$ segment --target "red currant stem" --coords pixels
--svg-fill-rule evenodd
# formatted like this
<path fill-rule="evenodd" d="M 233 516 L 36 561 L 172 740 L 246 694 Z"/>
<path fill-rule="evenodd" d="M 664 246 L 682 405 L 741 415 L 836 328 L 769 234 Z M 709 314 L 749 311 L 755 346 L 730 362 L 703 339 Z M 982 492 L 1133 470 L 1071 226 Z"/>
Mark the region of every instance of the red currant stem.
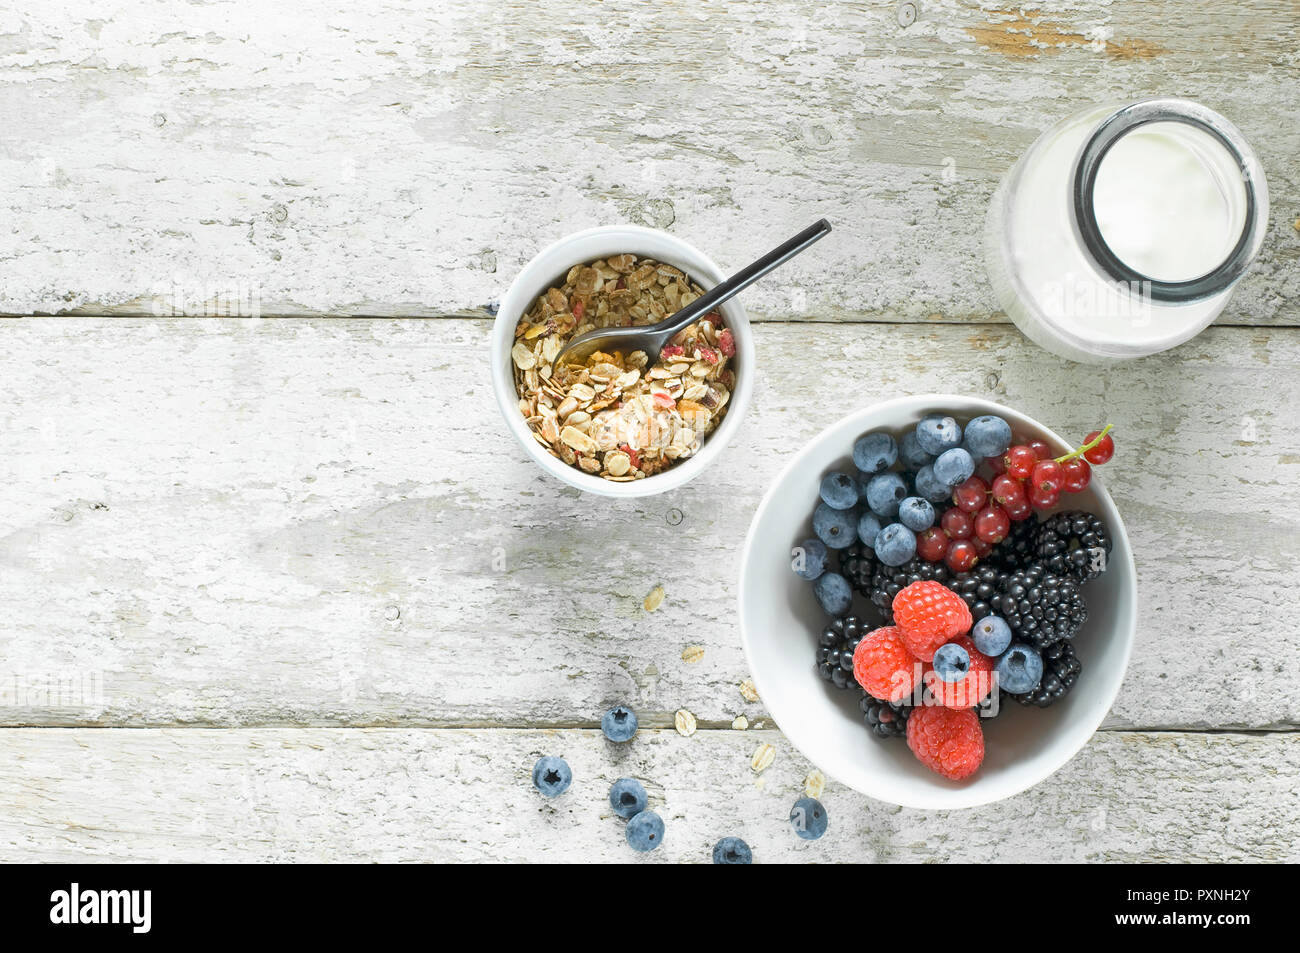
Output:
<path fill-rule="evenodd" d="M 1056 458 L 1058 464 L 1082 457 L 1088 451 L 1098 446 L 1113 428 L 1113 424 L 1107 424 L 1101 432 L 1091 441 L 1063 456 Z"/>

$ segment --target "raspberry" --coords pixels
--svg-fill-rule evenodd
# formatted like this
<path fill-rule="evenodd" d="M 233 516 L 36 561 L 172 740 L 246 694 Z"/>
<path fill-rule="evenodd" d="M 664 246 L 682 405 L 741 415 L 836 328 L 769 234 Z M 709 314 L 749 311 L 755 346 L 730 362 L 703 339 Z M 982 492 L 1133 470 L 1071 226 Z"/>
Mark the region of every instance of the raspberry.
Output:
<path fill-rule="evenodd" d="M 893 598 L 892 609 L 896 626 L 902 630 L 902 637 L 908 649 L 920 660 L 930 663 L 937 648 L 968 632 L 973 623 L 970 611 L 961 597 L 938 581 L 923 580 L 911 583 Z"/>
<path fill-rule="evenodd" d="M 719 348 L 724 356 L 729 358 L 735 356 L 736 351 L 736 347 L 733 333 L 728 329 L 721 329 L 718 334 L 718 340 Z"/>
<path fill-rule="evenodd" d="M 914 691 L 919 674 L 919 666 L 907 649 L 897 627 L 882 627 L 868 634 L 858 643 L 853 655 L 853 670 L 856 681 L 869 694 L 880 701 L 895 702 L 907 697 Z"/>
<path fill-rule="evenodd" d="M 969 669 L 964 678 L 956 682 L 944 682 L 928 664 L 923 671 L 923 682 L 935 700 L 945 707 L 958 709 L 975 707 L 989 694 L 993 686 L 993 671 L 996 661 L 979 652 L 968 636 L 961 636 L 951 641 L 966 649 L 969 656 Z"/>
<path fill-rule="evenodd" d="M 938 706 L 923 706 L 913 709 L 908 719 L 907 730 L 908 746 L 923 764 L 952 781 L 963 779 L 979 768 L 984 756 L 984 740 L 978 716 L 972 709 L 956 709 Z"/>

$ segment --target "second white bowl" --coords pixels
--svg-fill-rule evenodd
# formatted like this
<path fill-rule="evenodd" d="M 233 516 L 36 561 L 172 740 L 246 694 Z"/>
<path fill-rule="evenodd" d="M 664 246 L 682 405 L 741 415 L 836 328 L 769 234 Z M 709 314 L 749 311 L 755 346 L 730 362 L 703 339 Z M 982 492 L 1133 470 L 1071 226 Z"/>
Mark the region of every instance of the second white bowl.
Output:
<path fill-rule="evenodd" d="M 1064 699 L 1047 709 L 1023 708 L 1013 701 L 997 718 L 984 720 L 986 755 L 980 770 L 962 782 L 950 782 L 918 762 L 903 739 L 882 740 L 871 736 L 853 693 L 833 688 L 815 672 L 814 654 L 819 632 L 829 619 L 815 601 L 810 584 L 791 572 L 790 548 L 812 535 L 811 520 L 823 475 L 832 470 L 850 470 L 853 440 L 869 431 L 886 430 L 898 435 L 929 413 L 941 412 L 964 419 L 991 413 L 1006 418 L 1019 438 L 1044 440 L 1061 454 L 1070 448 L 1059 436 L 1023 414 L 985 399 L 947 395 L 922 395 L 891 400 L 854 413 L 825 430 L 792 459 L 761 501 L 743 547 L 739 592 L 742 641 L 762 700 L 789 741 L 825 773 L 869 796 L 911 808 L 966 808 L 1009 797 L 1043 780 L 1072 758 L 1087 742 L 1109 711 L 1123 680 L 1134 637 L 1136 618 L 1136 574 L 1127 534 L 1115 504 L 1095 476 L 1085 492 L 1065 496 L 1060 507 L 1094 512 L 1104 520 L 1114 541 L 1107 572 L 1083 588 L 1090 615 L 1074 641 L 1084 668 L 1078 683 Z M 854 610 L 875 620 L 864 599 L 856 595 Z"/>

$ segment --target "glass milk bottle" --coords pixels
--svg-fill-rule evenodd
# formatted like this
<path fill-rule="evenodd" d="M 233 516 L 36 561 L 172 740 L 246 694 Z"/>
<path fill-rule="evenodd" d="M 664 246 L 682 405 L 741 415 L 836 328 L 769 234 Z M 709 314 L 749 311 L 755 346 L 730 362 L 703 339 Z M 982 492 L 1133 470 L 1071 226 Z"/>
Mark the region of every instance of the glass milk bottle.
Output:
<path fill-rule="evenodd" d="M 1095 108 L 1073 115 L 1045 132 L 1009 171 L 993 197 L 984 228 L 986 265 L 1001 306 L 1028 337 L 1052 352 L 1080 362 L 1101 363 L 1151 354 L 1183 343 L 1204 329 L 1225 307 L 1235 285 L 1260 251 L 1268 219 L 1268 188 L 1258 159 L 1239 131 L 1222 116 L 1192 101 L 1154 98 L 1119 108 Z"/>

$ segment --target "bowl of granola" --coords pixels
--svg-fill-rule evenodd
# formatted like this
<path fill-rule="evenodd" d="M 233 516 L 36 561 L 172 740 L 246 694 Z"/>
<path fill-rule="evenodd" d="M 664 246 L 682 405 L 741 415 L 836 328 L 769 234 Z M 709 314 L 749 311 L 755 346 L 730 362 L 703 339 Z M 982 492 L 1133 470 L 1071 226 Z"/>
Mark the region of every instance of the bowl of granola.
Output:
<path fill-rule="evenodd" d="M 493 388 L 507 426 L 527 455 L 553 476 L 578 489 L 604 496 L 637 497 L 673 490 L 694 478 L 722 452 L 741 422 L 752 392 L 752 342 L 745 310 L 734 297 L 677 335 L 653 363 L 644 352 L 597 352 L 580 365 L 556 365 L 553 361 L 569 340 L 594 328 L 653 324 L 669 316 L 724 279 L 721 270 L 699 250 L 666 232 L 632 226 L 608 226 L 578 232 L 547 247 L 525 266 L 502 299 L 492 333 Z"/>

